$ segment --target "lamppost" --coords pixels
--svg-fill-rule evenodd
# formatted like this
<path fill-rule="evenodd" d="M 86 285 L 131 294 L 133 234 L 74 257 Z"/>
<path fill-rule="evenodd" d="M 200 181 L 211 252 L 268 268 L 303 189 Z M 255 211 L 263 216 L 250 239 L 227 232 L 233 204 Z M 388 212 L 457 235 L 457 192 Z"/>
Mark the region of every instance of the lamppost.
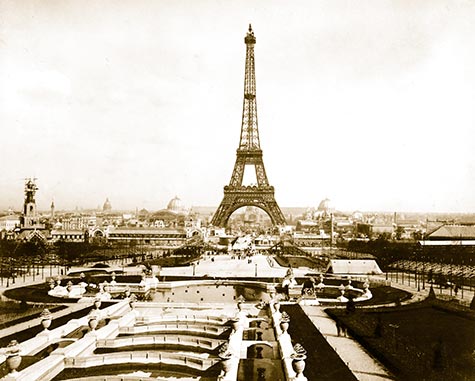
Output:
<path fill-rule="evenodd" d="M 450 282 L 449 286 L 450 292 L 450 296 L 452 296 L 453 274 L 452 266 L 453 264 L 453 257 L 452 254 L 450 260 L 449 275 L 449 282 Z"/>
<path fill-rule="evenodd" d="M 425 235 L 423 238 L 422 255 L 422 285 L 423 291 L 425 288 Z"/>
<path fill-rule="evenodd" d="M 398 266 L 397 261 L 395 266 L 396 274 L 396 283 L 398 283 L 399 273 L 399 264 Z"/>
<path fill-rule="evenodd" d="M 418 269 L 419 263 L 418 252 L 416 251 L 414 251 L 414 255 L 416 264 L 415 269 L 415 287 L 417 287 L 417 290 L 420 291 L 420 287 L 419 276 L 418 277 L 419 273 Z"/>
<path fill-rule="evenodd" d="M 15 264 L 13 260 L 12 273 L 12 284 L 15 284 L 15 280 L 16 276 L 15 271 Z"/>
<path fill-rule="evenodd" d="M 471 255 L 469 259 L 470 265 L 469 264 L 470 272 L 472 272 L 473 271 L 472 266 L 472 258 L 474 254 L 474 248 L 472 245 L 471 254 Z M 469 289 L 471 292 L 472 288 L 472 279 L 469 279 L 468 286 L 469 284 Z M 469 275 L 471 275 L 470 273 Z"/>
<path fill-rule="evenodd" d="M 392 337 L 395 350 L 399 349 L 398 348 L 397 334 L 397 330 L 399 327 L 399 325 L 395 324 L 389 324 L 390 329 L 391 327 L 392 333 Z"/>

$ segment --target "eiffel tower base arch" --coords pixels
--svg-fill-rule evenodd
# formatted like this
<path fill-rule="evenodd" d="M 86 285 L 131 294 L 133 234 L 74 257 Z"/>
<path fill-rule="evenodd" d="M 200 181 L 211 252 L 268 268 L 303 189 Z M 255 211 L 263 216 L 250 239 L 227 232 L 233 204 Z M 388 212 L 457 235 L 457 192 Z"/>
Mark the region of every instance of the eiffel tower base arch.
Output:
<path fill-rule="evenodd" d="M 212 226 L 226 227 L 229 219 L 232 213 L 241 207 L 250 206 L 258 207 L 267 213 L 272 221 L 273 225 L 285 225 L 285 218 L 280 209 L 274 197 L 274 186 L 240 186 L 238 187 L 224 186 L 224 197 L 220 205 L 214 215 L 211 222 Z"/>

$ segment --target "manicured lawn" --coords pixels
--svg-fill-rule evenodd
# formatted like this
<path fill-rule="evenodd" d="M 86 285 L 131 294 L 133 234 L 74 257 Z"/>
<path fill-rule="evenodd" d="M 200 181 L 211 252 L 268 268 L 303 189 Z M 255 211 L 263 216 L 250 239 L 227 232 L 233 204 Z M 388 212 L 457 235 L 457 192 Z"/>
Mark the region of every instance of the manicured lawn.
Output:
<path fill-rule="evenodd" d="M 376 286 L 374 287 L 370 287 L 373 296 L 370 300 L 356 303 L 358 304 L 356 305 L 365 306 L 394 303 L 400 302 L 408 299 L 413 295 L 406 291 L 391 287 L 387 286 Z"/>
<path fill-rule="evenodd" d="M 326 266 L 326 262 L 325 262 L 316 258 L 305 257 L 301 256 L 274 256 L 275 261 L 282 267 L 288 267 L 290 266 L 294 268 L 303 267 L 307 267 L 315 269 L 319 271 L 324 270 Z"/>
<path fill-rule="evenodd" d="M 13 333 L 11 335 L 0 338 L 0 347 L 6 347 L 10 341 L 14 339 L 21 343 L 35 336 L 42 331 L 43 331 L 43 327 L 39 324 L 28 329 Z M 72 319 L 77 319 L 81 317 L 85 316 L 89 313 L 92 308 L 91 306 L 88 306 L 83 309 L 64 316 L 58 318 L 53 320 L 50 329 L 54 329 L 65 324 Z M 103 307 L 101 304 L 101 308 Z"/>
<path fill-rule="evenodd" d="M 32 307 L 26 304 L 22 304 L 12 301 L 5 302 L 0 302 L 0 318 L 1 320 L 0 329 L 2 329 L 39 317 L 42 311 L 47 307 L 52 313 L 68 307 L 61 305 L 49 305 L 45 304 L 40 307 Z"/>
<path fill-rule="evenodd" d="M 22 304 L 17 302 L 11 301 L 0 301 L 0 329 L 6 327 L 10 321 L 22 318 L 28 318 L 33 317 L 33 318 L 45 308 L 50 308 L 52 307 L 47 305 L 39 307 L 33 307 L 24 303 Z"/>
<path fill-rule="evenodd" d="M 61 298 L 57 298 L 47 295 L 50 288 L 47 283 L 42 283 L 33 285 L 6 290 L 4 291 L 4 295 L 9 298 L 21 301 L 27 301 L 37 303 L 75 303 L 78 301 L 75 299 Z"/>
<path fill-rule="evenodd" d="M 325 310 L 332 316 L 338 319 L 347 326 L 350 333 L 355 337 L 374 355 L 379 359 L 403 380 L 475 380 L 475 359 L 473 355 L 475 348 L 475 315 L 471 311 L 462 312 L 440 302 L 425 301 L 420 303 L 394 308 L 389 308 L 370 310 L 358 309 L 354 314 L 347 314 L 345 310 L 337 309 Z"/>
<path fill-rule="evenodd" d="M 292 339 L 292 344 L 299 343 L 306 349 L 307 353 L 306 367 L 303 374 L 310 380 L 329 381 L 353 381 L 357 380 L 353 374 L 318 330 L 303 311 L 299 305 L 282 305 L 281 310 L 287 312 L 290 316 L 291 320 L 288 331 Z"/>
<path fill-rule="evenodd" d="M 78 299 L 60 298 L 54 297 L 47 295 L 50 288 L 49 283 L 44 282 L 37 284 L 11 289 L 4 291 L 4 295 L 9 298 L 21 301 L 23 300 L 38 303 L 76 303 Z M 137 275 L 118 275 L 116 279 L 118 282 L 135 283 L 139 284 L 141 277 Z M 106 281 L 111 282 L 111 275 L 95 275 L 87 278 L 88 282 L 97 284 Z M 79 277 L 64 277 L 61 283 L 64 287 L 70 280 L 73 284 L 77 284 L 81 281 Z M 94 296 L 96 291 L 87 296 Z"/>

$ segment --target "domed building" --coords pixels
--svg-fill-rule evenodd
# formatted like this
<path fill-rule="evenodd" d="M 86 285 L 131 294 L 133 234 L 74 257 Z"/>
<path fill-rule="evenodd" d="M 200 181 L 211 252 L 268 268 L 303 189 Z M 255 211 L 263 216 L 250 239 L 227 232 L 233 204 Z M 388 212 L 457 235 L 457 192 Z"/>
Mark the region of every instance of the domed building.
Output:
<path fill-rule="evenodd" d="M 330 199 L 326 198 L 320 202 L 320 203 L 315 213 L 315 217 L 327 217 L 331 215 L 334 211 L 335 210 L 332 203 Z"/>
<path fill-rule="evenodd" d="M 154 221 L 163 221 L 165 226 L 180 226 L 184 225 L 184 221 L 185 217 L 188 213 L 188 210 L 184 206 L 182 201 L 177 195 L 174 198 L 170 200 L 168 204 L 166 209 L 159 210 L 151 215 L 150 219 Z"/>
<path fill-rule="evenodd" d="M 333 204 L 330 199 L 326 198 L 319 203 L 317 208 L 313 207 L 307 208 L 303 215 L 303 219 L 309 221 L 316 220 L 324 218 L 329 218 L 335 211 Z"/>
<path fill-rule="evenodd" d="M 111 203 L 109 199 L 107 197 L 106 200 L 103 205 L 103 212 L 110 212 L 112 209 Z"/>
<path fill-rule="evenodd" d="M 176 196 L 168 203 L 167 208 L 167 210 L 174 213 L 179 214 L 185 214 L 186 212 L 186 210 L 181 200 L 178 196 Z"/>

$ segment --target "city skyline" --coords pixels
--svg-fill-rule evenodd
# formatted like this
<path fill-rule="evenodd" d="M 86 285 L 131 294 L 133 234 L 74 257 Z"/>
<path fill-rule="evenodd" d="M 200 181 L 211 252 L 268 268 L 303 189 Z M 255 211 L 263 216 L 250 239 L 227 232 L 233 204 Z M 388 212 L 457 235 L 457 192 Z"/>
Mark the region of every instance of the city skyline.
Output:
<path fill-rule="evenodd" d="M 244 37 L 250 22 L 256 34 L 257 113 L 265 166 L 280 207 L 315 207 L 327 196 L 338 210 L 442 212 L 475 212 L 475 133 L 475 26 L 471 22 L 475 15 L 475 3 L 438 1 L 426 4 L 401 1 L 329 2 L 271 2 L 228 4 L 219 1 L 175 2 L 155 1 L 93 2 L 87 7 L 80 1 L 26 1 L 20 3 L 0 0 L 0 124 L 7 143 L 2 144 L 0 184 L 0 209 L 22 207 L 24 177 L 38 177 L 37 202 L 40 210 L 46 210 L 53 199 L 59 209 L 94 208 L 107 199 L 124 210 L 163 209 L 176 194 L 188 206 L 218 206 L 230 178 L 239 141 L 242 105 L 245 50 Z"/>

